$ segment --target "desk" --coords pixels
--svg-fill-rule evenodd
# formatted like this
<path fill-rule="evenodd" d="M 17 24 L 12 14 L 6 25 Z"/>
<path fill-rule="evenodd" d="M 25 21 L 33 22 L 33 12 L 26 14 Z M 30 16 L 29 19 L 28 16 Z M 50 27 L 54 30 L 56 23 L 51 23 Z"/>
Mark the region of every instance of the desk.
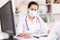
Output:
<path fill-rule="evenodd" d="M 4 40 L 18 40 L 16 39 L 1 39 Z"/>
<path fill-rule="evenodd" d="M 5 33 L 0 33 L 0 40 L 18 40 L 16 39 L 7 39 L 10 37 Z M 50 40 L 46 37 L 40 37 L 39 40 Z M 56 40 L 55 38 L 54 40 Z"/>
<path fill-rule="evenodd" d="M 0 32 L 0 40 L 9 38 L 9 35 L 6 33 Z"/>
<path fill-rule="evenodd" d="M 12 39 L 8 39 L 9 37 L 10 36 L 6 33 L 0 32 L 0 40 L 18 40 L 14 38 Z"/>

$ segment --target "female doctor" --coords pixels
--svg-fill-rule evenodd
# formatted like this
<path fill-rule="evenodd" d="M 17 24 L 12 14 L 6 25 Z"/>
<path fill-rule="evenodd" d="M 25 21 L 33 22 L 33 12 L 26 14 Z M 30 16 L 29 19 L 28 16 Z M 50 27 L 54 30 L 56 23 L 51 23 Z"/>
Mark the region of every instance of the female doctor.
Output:
<path fill-rule="evenodd" d="M 33 1 L 31 1 L 28 5 L 28 15 L 20 19 L 20 21 L 16 29 L 16 33 L 18 37 L 19 36 L 21 38 L 21 37 L 24 38 L 23 40 L 27 40 L 25 39 L 29 40 L 35 40 L 35 39 L 38 40 L 35 38 L 36 39 L 33 38 L 33 34 L 37 34 L 42 33 L 40 34 L 49 33 L 49 29 L 42 19 L 40 18 L 42 17 L 37 16 L 37 12 L 39 7 L 38 3 L 37 3 Z M 19 39 L 21 40 L 22 40 L 22 39 Z"/>

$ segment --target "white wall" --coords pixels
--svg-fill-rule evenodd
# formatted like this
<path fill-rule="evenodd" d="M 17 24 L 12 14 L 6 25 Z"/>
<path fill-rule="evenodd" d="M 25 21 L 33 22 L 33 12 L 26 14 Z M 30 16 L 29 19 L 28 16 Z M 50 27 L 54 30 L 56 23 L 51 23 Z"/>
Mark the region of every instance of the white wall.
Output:
<path fill-rule="evenodd" d="M 52 7 L 52 13 L 60 13 L 60 4 L 53 4 Z"/>
<path fill-rule="evenodd" d="M 10 0 L 0 0 L 0 8 L 6 3 Z"/>

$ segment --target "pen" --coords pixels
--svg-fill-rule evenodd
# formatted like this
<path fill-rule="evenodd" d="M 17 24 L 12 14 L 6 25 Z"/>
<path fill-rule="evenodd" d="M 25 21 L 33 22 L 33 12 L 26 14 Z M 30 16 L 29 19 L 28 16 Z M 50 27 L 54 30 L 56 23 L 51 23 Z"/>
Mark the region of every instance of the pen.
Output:
<path fill-rule="evenodd" d="M 32 36 L 34 37 L 38 39 L 40 38 L 36 36 Z"/>

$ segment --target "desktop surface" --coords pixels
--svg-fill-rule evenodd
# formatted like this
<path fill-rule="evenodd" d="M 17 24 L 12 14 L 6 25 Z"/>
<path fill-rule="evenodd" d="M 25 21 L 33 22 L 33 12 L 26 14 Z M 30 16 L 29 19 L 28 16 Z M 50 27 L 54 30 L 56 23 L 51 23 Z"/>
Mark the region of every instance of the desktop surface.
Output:
<path fill-rule="evenodd" d="M 1 39 L 4 40 L 18 40 L 14 38 L 12 39 Z"/>

